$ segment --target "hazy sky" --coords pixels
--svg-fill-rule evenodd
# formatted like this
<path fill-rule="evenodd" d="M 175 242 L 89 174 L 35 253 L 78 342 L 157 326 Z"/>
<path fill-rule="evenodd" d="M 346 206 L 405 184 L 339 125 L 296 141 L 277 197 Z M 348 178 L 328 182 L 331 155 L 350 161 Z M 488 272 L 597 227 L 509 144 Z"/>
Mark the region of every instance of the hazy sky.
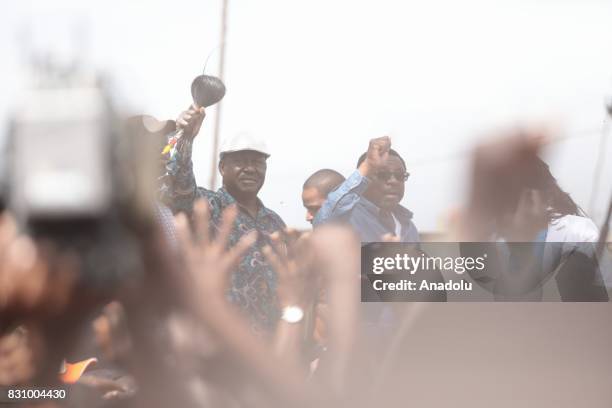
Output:
<path fill-rule="evenodd" d="M 306 227 L 300 197 L 302 182 L 312 172 L 325 166 L 349 174 L 370 138 L 388 134 L 412 173 L 403 203 L 414 212 L 416 225 L 422 230 L 436 230 L 448 209 L 461 205 L 465 189 L 466 153 L 477 138 L 486 136 L 491 129 L 527 120 L 543 120 L 557 124 L 569 138 L 552 145 L 546 156 L 562 186 L 587 210 L 604 116 L 603 102 L 612 92 L 612 2 L 588 0 L 414 1 L 307 1 L 229 0 L 226 78 L 227 94 L 223 102 L 222 138 L 245 130 L 265 138 L 272 152 L 266 183 L 260 195 L 266 205 L 278 212 L 290 226 Z M 133 112 L 145 112 L 161 118 L 173 118 L 190 103 L 189 87 L 193 77 L 201 72 L 206 56 L 219 45 L 220 1 L 205 0 L 145 1 L 40 1 L 11 2 L 5 5 L 0 20 L 1 83 L 0 119 L 4 122 L 24 83 L 25 63 L 30 50 L 52 50 L 62 58 L 76 54 L 86 65 L 106 71 L 113 79 L 119 105 Z M 207 186 L 210 168 L 210 144 L 215 110 L 211 108 L 194 150 L 195 173 L 200 185 Z M 599 222 L 612 191 L 612 140 L 604 153 L 606 160 L 594 217 Z M 213 53 L 206 72 L 216 74 L 219 53 Z"/>

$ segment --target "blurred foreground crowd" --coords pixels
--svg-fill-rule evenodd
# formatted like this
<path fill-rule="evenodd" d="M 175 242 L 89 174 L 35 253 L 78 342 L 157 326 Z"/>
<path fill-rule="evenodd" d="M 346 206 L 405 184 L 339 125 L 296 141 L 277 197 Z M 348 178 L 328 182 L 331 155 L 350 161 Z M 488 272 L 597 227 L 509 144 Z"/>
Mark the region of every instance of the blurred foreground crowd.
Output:
<path fill-rule="evenodd" d="M 312 231 L 298 231 L 287 227 L 280 216 L 258 199 L 271 158 L 264 142 L 244 133 L 227 140 L 221 149 L 218 166 L 223 186 L 215 192 L 196 186 L 190 149 L 205 117 L 204 108 L 193 105 L 175 120 L 162 122 L 148 117 L 134 118 L 138 127 L 156 121 L 155 131 L 144 130 L 158 140 L 163 154 L 160 170 L 155 224 L 140 234 L 133 252 L 144 274 L 129 276 L 109 290 L 83 283 L 83 270 L 87 263 L 80 251 L 27 235 L 7 210 L 0 217 L 0 385 L 68 389 L 66 401 L 27 402 L 34 406 L 141 407 L 258 407 L 367 406 L 380 403 L 383 394 L 388 406 L 403 406 L 403 400 L 389 390 L 409 367 L 391 365 L 393 346 L 408 334 L 398 330 L 415 305 L 398 303 L 385 306 L 360 303 L 360 252 L 362 244 L 373 242 L 419 243 L 420 236 L 410 210 L 400 205 L 410 173 L 400 153 L 394 150 L 389 137 L 372 138 L 352 174 L 345 177 L 332 169 L 321 169 L 304 181 L 302 199 Z M 450 216 L 446 242 L 480 241 L 594 243 L 606 236 L 559 186 L 538 153 L 551 136 L 541 129 L 516 128 L 490 139 L 473 150 L 470 189 L 465 207 Z M 570 278 L 581 291 L 561 291 L 566 300 L 609 300 L 604 286 L 592 284 L 594 273 L 581 267 Z M 502 295 L 534 301 L 532 278 L 528 267 L 515 273 Z M 551 273 L 560 274 L 576 248 L 565 246 L 550 265 Z M 509 283 L 502 272 L 482 284 L 499 288 Z M 596 253 L 581 253 L 581 257 L 596 263 Z M 606 251 L 604 240 L 594 251 Z M 98 264 L 111 261 L 100 257 Z"/>

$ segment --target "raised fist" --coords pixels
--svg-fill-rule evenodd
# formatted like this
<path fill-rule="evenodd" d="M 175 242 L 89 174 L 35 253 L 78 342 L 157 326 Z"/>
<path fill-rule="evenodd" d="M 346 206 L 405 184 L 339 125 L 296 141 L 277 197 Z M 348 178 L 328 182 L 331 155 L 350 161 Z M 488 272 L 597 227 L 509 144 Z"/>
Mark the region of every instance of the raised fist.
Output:
<path fill-rule="evenodd" d="M 370 175 L 378 169 L 383 166 L 388 157 L 391 146 L 391 141 L 388 135 L 370 140 L 367 152 L 366 160 L 359 166 L 360 173 L 364 176 Z"/>

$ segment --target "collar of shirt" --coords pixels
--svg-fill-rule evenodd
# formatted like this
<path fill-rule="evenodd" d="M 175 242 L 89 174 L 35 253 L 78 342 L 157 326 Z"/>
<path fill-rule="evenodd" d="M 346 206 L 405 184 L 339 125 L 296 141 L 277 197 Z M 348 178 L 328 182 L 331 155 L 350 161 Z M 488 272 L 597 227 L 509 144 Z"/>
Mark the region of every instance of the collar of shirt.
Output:
<path fill-rule="evenodd" d="M 391 212 L 395 216 L 402 226 L 408 225 L 411 221 L 413 214 L 411 211 L 402 206 L 398 204 Z M 365 198 L 366 197 L 360 196 L 360 202 L 365 209 L 378 219 L 380 218 L 381 209 L 373 203 Z"/>
<path fill-rule="evenodd" d="M 222 206 L 224 208 L 231 205 L 236 204 L 241 211 L 241 212 L 250 216 L 250 214 L 244 209 L 242 207 L 229 192 L 222 187 L 217 190 L 217 195 L 221 198 Z M 258 208 L 257 219 L 262 219 L 268 217 L 272 217 L 276 214 L 265 207 L 262 201 L 257 197 Z"/>

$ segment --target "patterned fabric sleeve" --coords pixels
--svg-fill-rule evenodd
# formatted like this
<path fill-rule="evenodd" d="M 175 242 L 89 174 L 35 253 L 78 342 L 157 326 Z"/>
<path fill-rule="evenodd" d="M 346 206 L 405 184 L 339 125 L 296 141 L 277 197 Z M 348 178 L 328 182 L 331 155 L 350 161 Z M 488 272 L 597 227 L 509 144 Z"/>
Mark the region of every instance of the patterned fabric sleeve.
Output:
<path fill-rule="evenodd" d="M 192 153 L 192 146 L 193 140 L 187 137 L 180 137 L 177 142 L 177 148 L 169 154 L 169 158 L 165 158 L 166 162 L 165 166 L 166 172 L 161 178 L 159 197 L 162 202 L 171 209 L 174 214 L 183 211 L 189 214 L 192 212 L 193 204 L 198 195 L 198 190 L 193 172 Z M 175 136 L 175 132 L 168 136 L 169 140 Z"/>

